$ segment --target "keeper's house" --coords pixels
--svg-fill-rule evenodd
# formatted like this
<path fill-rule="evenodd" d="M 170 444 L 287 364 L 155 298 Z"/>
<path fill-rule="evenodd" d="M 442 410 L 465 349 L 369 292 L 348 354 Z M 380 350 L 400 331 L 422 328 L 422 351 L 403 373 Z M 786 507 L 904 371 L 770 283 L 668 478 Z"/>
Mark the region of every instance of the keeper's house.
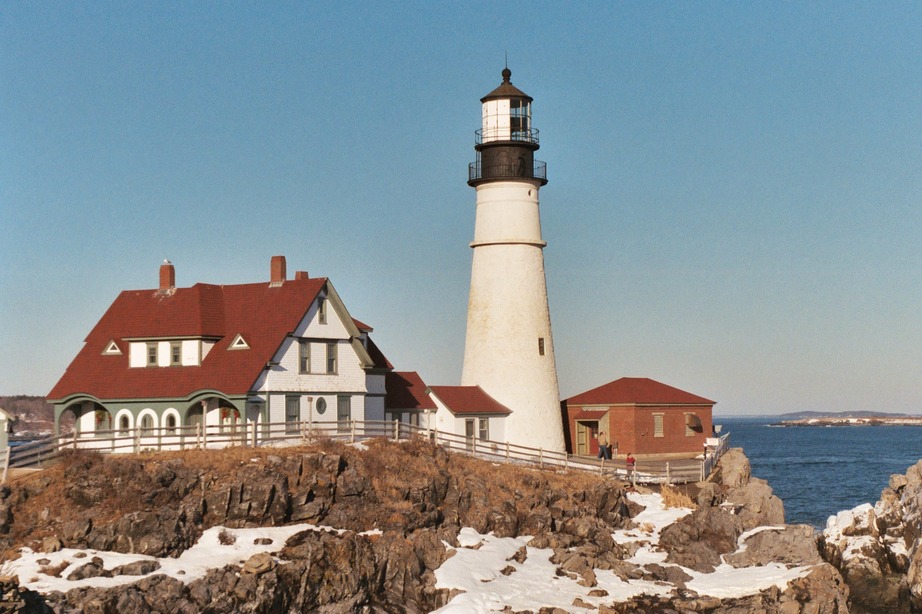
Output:
<path fill-rule="evenodd" d="M 625 377 L 569 398 L 562 402 L 569 429 L 568 451 L 575 454 L 595 456 L 598 452 L 598 431 L 605 432 L 618 453 L 688 456 L 702 453 L 707 439 L 712 436 L 712 410 L 716 402 L 650 379 Z"/>
<path fill-rule="evenodd" d="M 390 412 L 385 397 L 407 399 L 397 388 L 415 382 L 414 390 L 425 386 L 414 372 L 393 378 L 392 366 L 368 336 L 373 329 L 352 318 L 327 278 L 310 278 L 306 272 L 297 272 L 293 279 L 287 279 L 285 257 L 276 255 L 272 258 L 269 282 L 232 285 L 197 284 L 188 288 L 176 288 L 174 266 L 167 261 L 160 267 L 160 284 L 158 289 L 123 291 L 88 335 L 84 346 L 48 395 L 55 408 L 55 430 L 60 431 L 62 413 L 73 412 L 77 437 L 92 438 L 98 430 L 137 431 L 143 436 L 170 436 L 181 426 L 207 425 L 235 429 L 238 423 L 334 423 L 346 429 L 350 420 L 398 419 L 419 424 L 418 414 L 429 408 L 404 401 Z"/>

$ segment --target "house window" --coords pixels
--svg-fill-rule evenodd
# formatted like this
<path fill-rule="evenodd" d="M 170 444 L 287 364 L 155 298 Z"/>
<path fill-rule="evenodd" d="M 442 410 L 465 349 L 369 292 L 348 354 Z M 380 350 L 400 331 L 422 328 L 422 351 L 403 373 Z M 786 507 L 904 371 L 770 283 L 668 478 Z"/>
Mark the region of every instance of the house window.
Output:
<path fill-rule="evenodd" d="M 290 395 L 286 397 L 285 413 L 286 431 L 288 433 L 296 433 L 298 430 L 298 424 L 300 417 L 300 397 L 298 396 Z"/>
<path fill-rule="evenodd" d="M 310 373 L 310 343 L 303 339 L 299 344 L 299 372 L 302 374 Z"/>
<path fill-rule="evenodd" d="M 158 366 L 158 343 L 147 343 L 147 366 L 152 367 Z"/>
<path fill-rule="evenodd" d="M 140 428 L 142 433 L 150 433 L 153 429 L 153 422 L 151 414 L 145 414 L 141 419 Z"/>
<path fill-rule="evenodd" d="M 465 419 L 465 429 L 466 447 L 468 451 L 473 451 L 474 447 L 474 443 L 475 423 L 474 419 Z"/>
<path fill-rule="evenodd" d="M 182 346 L 181 342 L 171 342 L 170 347 L 170 362 L 171 366 L 180 366 L 182 363 Z"/>
<path fill-rule="evenodd" d="M 327 343 L 327 374 L 333 374 L 337 373 L 337 346 L 336 342 Z"/>
<path fill-rule="evenodd" d="M 325 399 L 321 397 L 317 399 L 316 405 L 316 409 L 317 413 L 321 415 L 325 413 L 327 407 L 327 403 Z"/>
<path fill-rule="evenodd" d="M 661 438 L 659 437 L 664 437 L 664 426 L 663 422 L 664 418 L 664 414 L 659 413 L 653 414 L 654 426 L 654 437 Z"/>
<path fill-rule="evenodd" d="M 318 298 L 318 324 L 327 324 L 327 300 L 323 297 Z"/>
<path fill-rule="evenodd" d="M 544 356 L 545 354 L 545 338 L 541 337 L 539 338 L 538 339 L 538 351 L 540 356 Z"/>
<path fill-rule="evenodd" d="M 478 438 L 483 441 L 489 440 L 489 418 L 479 418 L 479 431 Z"/>
<path fill-rule="evenodd" d="M 127 435 L 130 427 L 129 419 L 127 415 L 122 415 L 119 420 L 119 435 Z"/>
<path fill-rule="evenodd" d="M 165 421 L 166 425 L 166 431 L 169 433 L 175 433 L 177 420 L 175 415 L 171 414 L 166 417 Z"/>

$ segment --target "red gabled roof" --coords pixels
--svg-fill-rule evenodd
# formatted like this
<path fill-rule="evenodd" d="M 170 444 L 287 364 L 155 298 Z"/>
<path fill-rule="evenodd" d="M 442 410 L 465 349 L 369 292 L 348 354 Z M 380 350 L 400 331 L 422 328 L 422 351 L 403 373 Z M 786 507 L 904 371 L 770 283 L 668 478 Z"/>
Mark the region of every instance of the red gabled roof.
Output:
<path fill-rule="evenodd" d="M 503 415 L 510 414 L 511 410 L 497 401 L 478 386 L 433 386 L 428 389 L 454 414 L 498 414 Z"/>
<path fill-rule="evenodd" d="M 700 404 L 715 405 L 714 401 L 675 388 L 648 378 L 636 378 L 625 377 L 566 399 L 568 405 L 584 405 L 649 404 L 674 405 Z"/>
<path fill-rule="evenodd" d="M 201 390 L 216 390 L 228 395 L 242 395 L 248 392 L 287 336 L 295 330 L 319 292 L 327 282 L 327 278 L 291 279 L 274 288 L 266 282 L 223 286 L 203 284 L 168 291 L 148 290 L 125 291 L 120 294 L 86 338 L 85 344 L 48 396 L 49 400 L 58 400 L 73 394 L 82 393 L 103 399 L 182 398 Z M 175 339 L 181 337 L 210 337 L 218 340 L 199 366 L 151 368 L 129 368 L 128 339 L 162 338 Z M 228 346 L 239 333 L 250 349 L 228 350 Z M 122 355 L 101 355 L 111 340 L 116 340 Z"/>
<path fill-rule="evenodd" d="M 355 318 L 351 318 L 356 327 L 361 331 L 368 333 L 373 332 L 374 329 L 370 326 L 362 322 Z"/>
<path fill-rule="evenodd" d="M 366 346 L 366 350 L 373 362 L 375 368 L 389 371 L 393 370 L 393 366 L 371 338 L 366 338 L 367 343 Z"/>
<path fill-rule="evenodd" d="M 426 386 L 419 374 L 415 372 L 388 372 L 385 376 L 385 385 L 386 389 L 385 406 L 387 410 L 434 410 L 438 407 L 426 392 Z"/>

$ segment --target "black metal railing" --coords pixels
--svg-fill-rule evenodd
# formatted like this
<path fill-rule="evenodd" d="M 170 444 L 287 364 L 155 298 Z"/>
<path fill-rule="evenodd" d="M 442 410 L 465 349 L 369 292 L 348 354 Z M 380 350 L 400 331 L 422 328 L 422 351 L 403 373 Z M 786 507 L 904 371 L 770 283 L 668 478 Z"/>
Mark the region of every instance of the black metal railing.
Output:
<path fill-rule="evenodd" d="M 538 129 L 524 129 L 514 130 L 507 128 L 493 128 L 488 130 L 486 136 L 483 129 L 479 129 L 475 131 L 475 145 L 483 144 L 485 136 L 488 142 L 501 142 L 505 141 L 524 142 L 539 144 Z"/>
<path fill-rule="evenodd" d="M 478 161 L 469 164 L 469 181 L 473 181 L 493 179 L 500 179 L 531 178 L 547 181 L 545 162 L 536 160 L 533 164 L 533 168 L 529 169 L 522 164 L 518 163 L 508 164 L 496 164 L 484 166 Z"/>

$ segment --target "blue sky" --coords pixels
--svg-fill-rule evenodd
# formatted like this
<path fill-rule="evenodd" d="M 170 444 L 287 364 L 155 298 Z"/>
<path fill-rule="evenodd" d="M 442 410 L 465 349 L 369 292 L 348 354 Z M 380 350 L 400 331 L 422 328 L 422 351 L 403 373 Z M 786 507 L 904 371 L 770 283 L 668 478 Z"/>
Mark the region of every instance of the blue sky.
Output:
<path fill-rule="evenodd" d="M 914 3 L 483 3 L 5 3 L 0 6 L 0 254 L 0 394 L 46 394 L 120 290 L 156 287 L 159 263 L 167 257 L 175 264 L 178 286 L 268 280 L 270 256 L 284 253 L 290 269 L 330 278 L 354 316 L 376 327 L 374 338 L 399 370 L 418 370 L 430 385 L 460 381 L 474 216 L 474 191 L 465 184 L 483 96 L 499 84 L 506 54 L 514 84 L 531 95 L 550 182 L 540 193 L 546 267 L 561 394 L 569 396 L 623 376 L 650 377 L 717 401 L 719 414 L 762 414 L 801 410 L 879 410 L 922 412 L 922 78 L 922 4 Z"/>

